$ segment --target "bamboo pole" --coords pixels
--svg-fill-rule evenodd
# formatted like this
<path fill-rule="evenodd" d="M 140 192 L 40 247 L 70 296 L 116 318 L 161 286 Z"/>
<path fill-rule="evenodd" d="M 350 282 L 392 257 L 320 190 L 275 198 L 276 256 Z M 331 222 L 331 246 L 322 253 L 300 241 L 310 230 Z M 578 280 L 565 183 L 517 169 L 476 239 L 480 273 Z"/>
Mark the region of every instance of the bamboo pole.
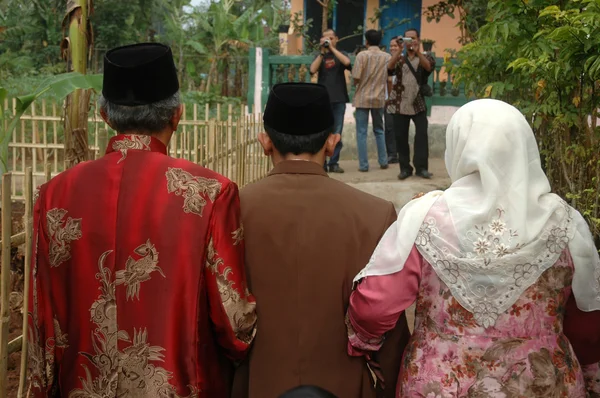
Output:
<path fill-rule="evenodd" d="M 194 151 L 194 158 L 193 162 L 198 164 L 200 160 L 199 156 L 199 152 L 200 148 L 199 149 L 198 134 L 198 109 L 197 104 L 193 104 L 193 115 L 194 125 L 193 129 L 194 133 L 194 141 L 193 145 Z"/>
<path fill-rule="evenodd" d="M 52 168 L 51 164 L 47 163 L 45 166 L 45 181 L 47 182 L 51 180 L 52 176 Z"/>
<path fill-rule="evenodd" d="M 177 134 L 173 134 L 171 139 L 170 144 L 171 147 L 169 152 L 171 152 L 170 155 L 175 158 L 177 158 L 178 139 L 178 135 Z"/>
<path fill-rule="evenodd" d="M 31 104 L 32 127 L 33 131 L 32 138 L 33 143 L 41 143 L 37 122 L 39 120 L 36 116 L 36 106 L 35 101 Z M 36 152 L 37 152 L 37 157 L 32 149 L 33 165 L 33 169 L 35 170 L 37 169 L 35 160 L 39 158 L 42 163 L 44 162 L 44 156 L 42 148 L 38 148 Z M 42 122 L 43 126 L 46 123 Z"/>
<path fill-rule="evenodd" d="M 181 127 L 180 140 L 181 144 L 180 145 L 180 158 L 182 158 L 186 159 L 185 150 L 186 144 L 187 126 L 183 125 Z M 187 111 L 185 103 L 183 103 L 182 106 L 183 110 L 181 120 L 186 123 L 187 119 L 186 115 Z"/>
<path fill-rule="evenodd" d="M 53 127 L 53 144 L 58 144 L 58 135 L 57 122 L 55 121 L 52 123 Z M 57 171 L 58 169 L 59 150 L 58 149 L 54 151 L 54 170 Z M 56 117 L 57 113 L 57 109 L 55 101 L 52 105 L 52 113 L 53 117 Z M 62 152 L 64 158 L 64 147 Z M 45 180 L 48 181 L 49 179 Z"/>
<path fill-rule="evenodd" d="M 16 146 L 13 146 L 13 150 L 12 156 L 13 154 L 12 165 L 12 171 L 16 171 L 17 169 L 17 159 L 18 159 Z M 12 139 L 13 145 L 17 143 L 18 128 L 15 127 L 12 134 Z M 13 115 L 16 114 L 16 98 L 12 98 L 12 103 Z M 16 192 L 16 179 L 11 179 L 12 187 L 12 192 Z"/>
<path fill-rule="evenodd" d="M 22 245 L 25 241 L 26 237 L 25 232 L 22 232 L 11 236 L 10 240 L 10 244 L 12 248 L 13 247 Z M 0 245 L 2 245 L 3 241 L 4 240 L 0 240 Z"/>
<path fill-rule="evenodd" d="M 31 261 L 33 232 L 32 227 L 33 222 L 32 218 L 33 208 L 33 184 L 32 167 L 26 168 L 24 194 L 25 200 L 25 207 L 24 222 L 26 238 L 25 243 L 24 271 L 23 308 L 23 317 L 22 336 L 28 336 L 28 320 L 29 298 Z M 27 338 L 23 338 L 22 344 L 21 363 L 19 386 L 17 397 L 20 398 L 23 396 L 23 390 L 25 385 L 27 369 L 27 346 L 28 342 Z"/>
<path fill-rule="evenodd" d="M 8 340 L 10 315 L 9 308 L 9 298 L 10 280 L 11 272 L 10 268 L 11 256 L 11 248 L 10 244 L 12 229 L 12 222 L 11 213 L 12 209 L 11 196 L 11 173 L 5 173 L 2 178 L 2 207 L 1 211 L 2 233 L 2 247 L 1 280 L 0 293 L 1 307 L 0 318 L 1 322 L 0 335 L 0 397 L 7 397 L 8 369 Z"/>
<path fill-rule="evenodd" d="M 48 151 L 46 147 L 47 143 L 47 123 L 46 121 L 42 121 L 43 135 L 43 141 L 44 147 L 43 152 L 43 156 L 40 163 L 45 164 L 46 161 L 47 163 L 48 155 Z M 42 98 L 42 117 L 46 117 L 47 114 L 46 109 L 46 100 Z"/>
<path fill-rule="evenodd" d="M 98 148 L 99 146 L 98 154 L 98 158 L 99 158 L 105 155 L 105 153 L 108 143 L 108 133 L 106 129 L 103 128 L 99 130 L 98 139 Z"/>
<path fill-rule="evenodd" d="M 232 117 L 233 109 L 232 104 L 229 104 L 228 109 L 227 132 L 227 147 L 228 153 L 227 160 L 227 168 L 228 172 L 227 177 L 231 179 L 233 176 L 233 154 L 229 153 L 233 148 L 233 124 Z"/>
<path fill-rule="evenodd" d="M 208 127 L 208 151 L 210 162 L 210 166 L 207 167 L 216 172 L 216 161 L 215 138 L 215 121 L 210 119 Z"/>
<path fill-rule="evenodd" d="M 8 355 L 19 351 L 22 349 L 23 335 L 21 335 L 11 340 L 8 344 Z"/>

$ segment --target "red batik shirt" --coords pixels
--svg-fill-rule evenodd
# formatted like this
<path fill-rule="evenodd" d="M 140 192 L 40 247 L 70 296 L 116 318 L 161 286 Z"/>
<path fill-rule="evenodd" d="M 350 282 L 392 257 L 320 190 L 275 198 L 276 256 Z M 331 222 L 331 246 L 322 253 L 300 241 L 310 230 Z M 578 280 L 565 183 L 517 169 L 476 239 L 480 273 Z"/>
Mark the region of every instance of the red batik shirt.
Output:
<path fill-rule="evenodd" d="M 37 192 L 34 220 L 34 245 L 29 312 L 29 378 L 33 396 L 99 397 L 224 397 L 229 389 L 223 375 L 225 365 L 221 353 L 236 361 L 245 358 L 255 333 L 256 316 L 254 299 L 248 291 L 243 267 L 244 247 L 237 186 L 226 178 L 193 163 L 169 157 L 165 145 L 151 136 L 119 135 L 110 140 L 106 155 L 99 160 L 83 163 L 55 177 Z"/>

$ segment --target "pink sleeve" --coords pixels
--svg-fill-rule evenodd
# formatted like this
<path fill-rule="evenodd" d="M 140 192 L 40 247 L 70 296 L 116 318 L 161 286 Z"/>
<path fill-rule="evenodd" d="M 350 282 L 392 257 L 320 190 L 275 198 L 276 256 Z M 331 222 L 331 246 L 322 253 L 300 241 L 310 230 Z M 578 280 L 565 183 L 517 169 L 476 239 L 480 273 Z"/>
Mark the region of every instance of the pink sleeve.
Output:
<path fill-rule="evenodd" d="M 401 271 L 392 274 L 381 276 L 371 276 L 360 281 L 355 291 L 351 294 L 349 307 L 346 321 L 348 328 L 349 341 L 348 350 L 350 355 L 358 356 L 363 355 L 364 351 L 378 351 L 384 341 L 384 334 L 395 327 L 399 317 L 417 298 L 421 274 L 422 256 L 414 246 L 404 266 Z"/>

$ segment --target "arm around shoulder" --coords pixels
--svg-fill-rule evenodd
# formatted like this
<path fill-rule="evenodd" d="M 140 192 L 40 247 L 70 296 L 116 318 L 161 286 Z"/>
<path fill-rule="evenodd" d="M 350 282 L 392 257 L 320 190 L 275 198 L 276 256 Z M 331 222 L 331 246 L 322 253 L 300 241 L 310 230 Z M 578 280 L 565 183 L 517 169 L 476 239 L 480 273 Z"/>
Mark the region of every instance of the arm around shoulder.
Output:
<path fill-rule="evenodd" d="M 232 360 L 241 360 L 245 358 L 256 333 L 256 302 L 248 289 L 244 265 L 244 245 L 243 228 L 240 217 L 240 204 L 237 186 L 233 182 L 229 182 L 215 201 L 210 223 L 206 254 L 205 274 L 208 293 L 210 318 L 215 328 L 218 343 Z"/>
<path fill-rule="evenodd" d="M 564 328 L 564 333 L 571 343 L 577 357 L 582 365 L 588 365 L 600 362 L 600 311 L 584 312 L 578 308 L 574 296 L 571 295 L 566 306 L 563 328 Z"/>

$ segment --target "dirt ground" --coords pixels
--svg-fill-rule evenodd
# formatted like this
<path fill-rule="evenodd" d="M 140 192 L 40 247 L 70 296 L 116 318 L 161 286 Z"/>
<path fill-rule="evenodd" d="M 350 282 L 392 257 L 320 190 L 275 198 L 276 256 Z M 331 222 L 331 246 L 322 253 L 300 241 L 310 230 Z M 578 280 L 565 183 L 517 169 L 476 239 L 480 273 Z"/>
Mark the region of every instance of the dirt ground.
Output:
<path fill-rule="evenodd" d="M 13 248 L 11 251 L 12 256 L 11 269 L 11 291 L 9 303 L 10 307 L 9 342 L 21 334 L 22 326 L 22 315 L 21 310 L 23 302 L 23 274 L 24 256 L 22 248 Z M 16 397 L 18 388 L 21 353 L 17 352 L 9 355 L 8 370 L 8 397 Z M 16 234 L 23 231 L 23 226 L 24 204 L 20 202 L 13 202 L 12 207 L 12 235 Z"/>

